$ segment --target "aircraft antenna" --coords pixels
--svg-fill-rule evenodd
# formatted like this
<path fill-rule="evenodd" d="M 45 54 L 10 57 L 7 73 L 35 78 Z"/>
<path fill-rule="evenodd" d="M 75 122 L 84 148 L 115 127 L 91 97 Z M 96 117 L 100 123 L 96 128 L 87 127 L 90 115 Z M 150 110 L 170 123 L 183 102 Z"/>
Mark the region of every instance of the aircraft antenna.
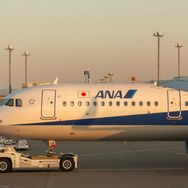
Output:
<path fill-rule="evenodd" d="M 58 77 L 54 80 L 53 84 L 57 84 L 58 82 Z"/>

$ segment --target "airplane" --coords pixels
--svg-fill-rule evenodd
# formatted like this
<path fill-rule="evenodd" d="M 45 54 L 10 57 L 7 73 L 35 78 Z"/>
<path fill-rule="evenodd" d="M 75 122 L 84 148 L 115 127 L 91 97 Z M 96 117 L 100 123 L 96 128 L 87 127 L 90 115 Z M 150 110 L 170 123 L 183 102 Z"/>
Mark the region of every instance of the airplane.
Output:
<path fill-rule="evenodd" d="M 63 83 L 57 85 L 57 81 L 53 84 L 30 87 L 15 91 L 3 99 L 0 103 L 0 135 L 10 138 L 43 140 L 48 141 L 56 141 L 60 140 L 65 141 L 185 141 L 187 147 L 188 135 L 188 94 L 185 85 L 188 79 L 177 78 L 173 82 L 183 83 L 182 87 L 178 84 L 172 89 L 172 81 L 162 82 L 157 84 L 149 83 L 126 83 L 118 84 L 114 83 L 104 84 L 91 83 L 69 84 Z"/>

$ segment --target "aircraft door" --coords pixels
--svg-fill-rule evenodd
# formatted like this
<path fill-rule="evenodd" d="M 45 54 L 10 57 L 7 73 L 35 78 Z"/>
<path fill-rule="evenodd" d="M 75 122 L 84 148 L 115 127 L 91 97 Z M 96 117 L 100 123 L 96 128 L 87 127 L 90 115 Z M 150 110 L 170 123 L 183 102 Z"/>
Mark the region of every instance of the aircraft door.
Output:
<path fill-rule="evenodd" d="M 41 98 L 42 103 L 41 106 L 42 104 L 41 109 L 41 114 L 42 118 L 48 119 L 55 118 L 56 110 L 56 90 L 54 90 L 46 89 L 42 91 L 42 100 Z"/>
<path fill-rule="evenodd" d="M 181 118 L 181 94 L 179 90 L 169 89 L 167 92 L 167 104 L 168 110 L 167 115 L 168 113 L 168 118 L 174 119 L 175 118 L 179 118 L 177 119 Z"/>

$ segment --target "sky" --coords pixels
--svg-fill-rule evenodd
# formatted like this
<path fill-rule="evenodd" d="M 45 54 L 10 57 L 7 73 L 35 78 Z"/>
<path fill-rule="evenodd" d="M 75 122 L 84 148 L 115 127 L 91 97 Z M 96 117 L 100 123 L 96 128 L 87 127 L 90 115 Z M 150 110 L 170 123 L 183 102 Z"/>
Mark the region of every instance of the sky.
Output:
<path fill-rule="evenodd" d="M 9 77 L 8 51 L 4 49 L 11 45 L 15 48 L 12 57 L 12 87 L 19 90 L 25 79 L 25 60 L 23 54 L 26 50 L 32 55 L 28 57 L 28 82 L 53 82 L 57 76 L 60 82 L 84 82 L 85 78 L 83 74 L 84 70 L 90 70 L 91 82 L 97 82 L 109 72 L 114 72 L 113 82 L 129 82 L 132 77 L 136 77 L 136 81 L 148 81 L 157 79 L 157 38 L 153 37 L 153 33 L 160 31 L 165 36 L 161 38 L 161 79 L 170 79 L 177 76 L 177 48 L 174 47 L 179 41 L 183 46 L 181 49 L 181 76 L 188 76 L 188 62 L 187 64 L 188 55 L 188 21 L 187 0 L 115 0 L 42 0 L 0 0 L 0 66 L 1 70 L 0 77 L 0 89 L 8 89 Z"/>

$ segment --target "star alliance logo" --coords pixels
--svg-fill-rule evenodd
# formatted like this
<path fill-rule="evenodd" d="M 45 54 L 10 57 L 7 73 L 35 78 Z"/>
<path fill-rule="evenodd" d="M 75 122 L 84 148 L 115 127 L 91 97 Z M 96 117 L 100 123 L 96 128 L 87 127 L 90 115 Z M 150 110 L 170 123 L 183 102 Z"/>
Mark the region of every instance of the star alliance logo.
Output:
<path fill-rule="evenodd" d="M 29 105 L 33 105 L 35 102 L 35 100 L 33 99 L 31 99 L 27 102 L 29 102 Z"/>

